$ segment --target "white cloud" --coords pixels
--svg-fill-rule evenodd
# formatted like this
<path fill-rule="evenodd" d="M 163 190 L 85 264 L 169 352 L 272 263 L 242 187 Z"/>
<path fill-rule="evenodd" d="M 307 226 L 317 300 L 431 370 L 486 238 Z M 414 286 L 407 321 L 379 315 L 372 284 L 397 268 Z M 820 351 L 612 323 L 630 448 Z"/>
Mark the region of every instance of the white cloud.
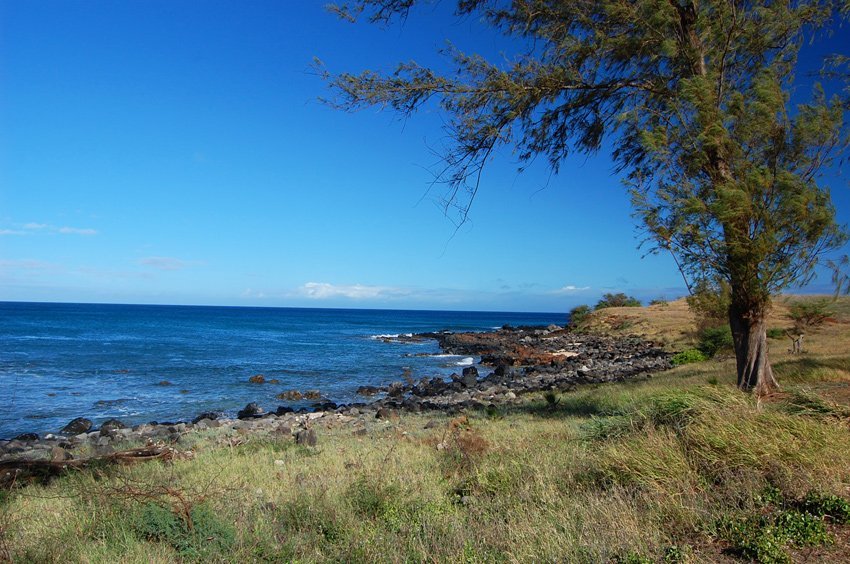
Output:
<path fill-rule="evenodd" d="M 558 294 L 567 294 L 589 290 L 591 288 L 588 286 L 580 287 L 573 285 L 566 285 L 561 288 L 554 291 L 551 293 Z"/>
<path fill-rule="evenodd" d="M 29 235 L 38 232 L 56 234 L 79 235 L 88 236 L 97 235 L 98 231 L 91 228 L 81 228 L 66 226 L 60 227 L 43 223 L 29 222 L 22 225 L 17 225 L 21 229 L 0 229 L 0 235 Z"/>
<path fill-rule="evenodd" d="M 72 234 L 88 236 L 95 235 L 98 233 L 95 229 L 85 228 L 77 228 L 64 226 L 57 229 L 56 231 L 61 234 Z"/>
<path fill-rule="evenodd" d="M 140 259 L 139 264 L 164 271 L 176 271 L 184 269 L 191 265 L 190 263 L 181 259 L 171 257 L 153 256 Z"/>
<path fill-rule="evenodd" d="M 384 286 L 370 286 L 357 284 L 351 285 L 336 285 L 328 283 L 312 282 L 308 282 L 299 288 L 297 293 L 308 298 L 317 300 L 335 298 L 345 298 L 357 300 L 362 299 L 371 299 L 401 297 L 410 295 L 410 291 L 401 288 Z"/>

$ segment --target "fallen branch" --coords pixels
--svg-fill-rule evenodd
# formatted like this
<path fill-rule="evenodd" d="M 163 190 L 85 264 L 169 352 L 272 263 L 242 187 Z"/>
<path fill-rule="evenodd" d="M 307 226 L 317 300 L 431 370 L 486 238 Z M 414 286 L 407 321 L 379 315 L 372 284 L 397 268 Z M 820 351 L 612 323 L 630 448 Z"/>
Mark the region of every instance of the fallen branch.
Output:
<path fill-rule="evenodd" d="M 105 455 L 72 460 L 59 461 L 22 459 L 14 460 L 8 460 L 0 462 L 0 487 L 5 488 L 11 487 L 22 482 L 29 483 L 36 482 L 47 483 L 52 479 L 68 472 L 114 464 L 125 465 L 153 460 L 168 461 L 186 455 L 169 446 L 157 444 L 138 448 L 121 451 Z"/>

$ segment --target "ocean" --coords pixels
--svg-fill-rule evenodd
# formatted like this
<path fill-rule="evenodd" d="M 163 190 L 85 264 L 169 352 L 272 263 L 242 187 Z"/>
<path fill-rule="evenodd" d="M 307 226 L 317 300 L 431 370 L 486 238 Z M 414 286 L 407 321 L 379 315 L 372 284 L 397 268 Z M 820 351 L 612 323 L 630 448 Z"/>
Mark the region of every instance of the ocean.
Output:
<path fill-rule="evenodd" d="M 0 411 L 0 439 L 26 432 L 56 432 L 75 416 L 89 417 L 96 425 L 113 416 L 128 424 L 187 420 L 204 411 L 219 411 L 232 415 L 252 400 L 268 411 L 284 404 L 295 409 L 310 406 L 316 400 L 284 401 L 274 397 L 287 390 L 320 390 L 324 399 L 339 403 L 368 401 L 355 393 L 360 385 L 384 385 L 408 375 L 413 378 L 449 375 L 478 360 L 467 357 L 441 355 L 436 343 L 430 340 L 416 343 L 394 341 L 393 336 L 441 330 L 478 331 L 509 325 L 534 325 L 565 324 L 567 314 L 435 311 L 74 304 L 0 302 L 0 389 L 4 399 Z M 279 383 L 250 384 L 249 378 L 258 374 Z"/>

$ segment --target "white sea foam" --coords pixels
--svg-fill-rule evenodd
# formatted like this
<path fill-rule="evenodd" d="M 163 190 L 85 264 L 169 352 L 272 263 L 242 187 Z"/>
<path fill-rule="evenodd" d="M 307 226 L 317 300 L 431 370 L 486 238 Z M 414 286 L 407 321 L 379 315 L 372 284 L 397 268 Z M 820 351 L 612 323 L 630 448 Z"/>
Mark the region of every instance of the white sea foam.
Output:
<path fill-rule="evenodd" d="M 466 357 L 461 360 L 455 363 L 456 366 L 470 366 L 474 363 L 474 359 L 471 357 Z"/>
<path fill-rule="evenodd" d="M 370 336 L 371 339 L 377 339 L 375 340 L 384 339 L 397 339 L 401 337 L 408 338 L 412 337 L 414 335 L 411 333 L 404 333 L 402 334 L 379 334 Z"/>

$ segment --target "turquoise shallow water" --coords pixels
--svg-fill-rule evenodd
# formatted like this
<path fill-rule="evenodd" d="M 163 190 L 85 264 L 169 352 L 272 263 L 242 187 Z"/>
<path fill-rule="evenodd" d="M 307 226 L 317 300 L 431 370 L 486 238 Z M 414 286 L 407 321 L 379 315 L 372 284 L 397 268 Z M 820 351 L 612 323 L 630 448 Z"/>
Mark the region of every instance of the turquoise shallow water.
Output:
<path fill-rule="evenodd" d="M 411 377 L 447 376 L 473 360 L 441 355 L 434 341 L 418 343 L 386 342 L 376 336 L 444 330 L 484 330 L 505 325 L 545 325 L 566 322 L 565 314 L 328 309 L 66 304 L 0 302 L 0 389 L 4 398 L 0 412 L 0 438 L 24 432 L 55 432 L 75 416 L 87 416 L 97 423 L 113 416 L 129 423 L 188 419 L 200 412 L 214 410 L 233 414 L 251 400 L 272 411 L 279 405 L 306 407 L 312 402 L 284 402 L 273 397 L 283 390 L 319 389 L 327 399 L 338 403 L 364 401 L 354 391 L 361 385 L 381 385 L 400 378 L 409 369 Z M 258 373 L 280 384 L 250 384 L 248 378 Z"/>

